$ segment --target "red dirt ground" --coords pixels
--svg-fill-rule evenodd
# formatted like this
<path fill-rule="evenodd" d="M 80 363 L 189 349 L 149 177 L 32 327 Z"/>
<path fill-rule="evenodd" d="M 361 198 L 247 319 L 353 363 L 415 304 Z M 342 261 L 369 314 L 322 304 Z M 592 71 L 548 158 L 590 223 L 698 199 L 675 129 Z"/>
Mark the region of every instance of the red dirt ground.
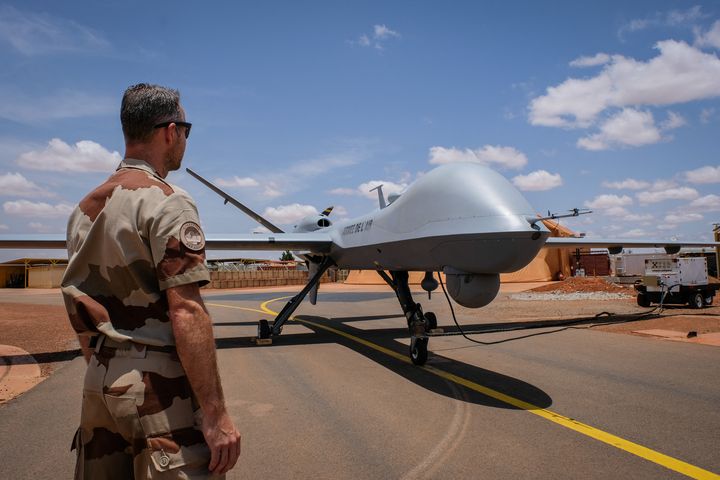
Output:
<path fill-rule="evenodd" d="M 36 305 L 25 303 L 0 303 L 0 344 L 16 346 L 23 349 L 32 354 L 61 352 L 79 348 L 76 335 L 71 327 L 64 307 L 56 305 Z M 42 376 L 47 377 L 59 364 L 55 362 L 40 364 Z"/>
<path fill-rule="evenodd" d="M 560 282 L 556 282 L 548 285 L 544 285 L 533 289 L 530 291 L 537 292 L 569 293 L 584 292 L 595 292 L 622 293 L 634 295 L 634 290 L 631 284 L 629 286 L 610 283 L 599 277 L 572 277 Z"/>

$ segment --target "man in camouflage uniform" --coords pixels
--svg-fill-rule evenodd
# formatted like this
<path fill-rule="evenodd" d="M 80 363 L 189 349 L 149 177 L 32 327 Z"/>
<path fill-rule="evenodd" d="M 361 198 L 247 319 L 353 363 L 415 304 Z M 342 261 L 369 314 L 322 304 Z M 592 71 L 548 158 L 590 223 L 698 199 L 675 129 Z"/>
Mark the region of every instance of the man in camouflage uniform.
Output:
<path fill-rule="evenodd" d="M 71 215 L 67 231 L 69 263 L 61 288 L 72 325 L 78 334 L 88 367 L 85 379 L 81 423 L 72 446 L 78 453 L 76 479 L 205 478 L 224 474 L 235 465 L 240 452 L 240 435 L 226 410 L 217 367 L 211 320 L 198 290 L 209 281 L 204 252 L 205 241 L 194 202 L 186 192 L 164 181 L 169 171 L 179 169 L 191 126 L 186 120 L 177 91 L 143 83 L 127 89 L 122 100 L 121 119 L 127 154 L 115 173 L 82 200 Z"/>

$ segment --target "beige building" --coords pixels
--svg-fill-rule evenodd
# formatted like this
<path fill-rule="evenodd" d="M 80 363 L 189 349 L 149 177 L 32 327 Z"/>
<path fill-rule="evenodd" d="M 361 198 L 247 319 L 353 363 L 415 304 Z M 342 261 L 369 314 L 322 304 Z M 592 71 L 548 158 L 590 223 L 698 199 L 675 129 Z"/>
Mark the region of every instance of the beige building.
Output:
<path fill-rule="evenodd" d="M 60 287 L 63 274 L 67 265 L 67 259 L 48 259 L 22 258 L 0 264 L 0 288 L 56 288 Z"/>

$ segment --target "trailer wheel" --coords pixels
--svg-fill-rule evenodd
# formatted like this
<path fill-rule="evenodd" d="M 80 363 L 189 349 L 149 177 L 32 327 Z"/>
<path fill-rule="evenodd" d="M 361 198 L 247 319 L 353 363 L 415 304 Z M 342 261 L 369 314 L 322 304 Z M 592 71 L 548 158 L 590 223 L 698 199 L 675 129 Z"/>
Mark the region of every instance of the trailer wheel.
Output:
<path fill-rule="evenodd" d="M 703 308 L 704 304 L 704 299 L 702 294 L 700 293 L 696 293 L 692 295 L 689 303 L 692 308 L 699 309 Z"/>
<path fill-rule="evenodd" d="M 714 296 L 712 295 L 706 295 L 704 299 L 704 305 L 707 306 L 711 306 L 713 302 Z"/>
<path fill-rule="evenodd" d="M 646 293 L 642 292 L 637 294 L 637 303 L 640 307 L 647 308 L 651 306 L 651 303 L 649 297 Z"/>

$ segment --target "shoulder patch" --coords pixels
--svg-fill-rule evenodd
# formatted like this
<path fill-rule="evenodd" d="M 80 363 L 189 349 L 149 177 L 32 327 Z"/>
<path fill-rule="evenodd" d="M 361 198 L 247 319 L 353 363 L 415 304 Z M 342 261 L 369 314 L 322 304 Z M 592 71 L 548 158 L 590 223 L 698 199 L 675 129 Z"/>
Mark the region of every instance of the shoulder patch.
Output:
<path fill-rule="evenodd" d="M 194 222 L 186 222 L 181 226 L 180 233 L 180 241 L 187 249 L 194 251 L 201 251 L 205 246 L 205 240 L 203 232 L 199 225 Z"/>

